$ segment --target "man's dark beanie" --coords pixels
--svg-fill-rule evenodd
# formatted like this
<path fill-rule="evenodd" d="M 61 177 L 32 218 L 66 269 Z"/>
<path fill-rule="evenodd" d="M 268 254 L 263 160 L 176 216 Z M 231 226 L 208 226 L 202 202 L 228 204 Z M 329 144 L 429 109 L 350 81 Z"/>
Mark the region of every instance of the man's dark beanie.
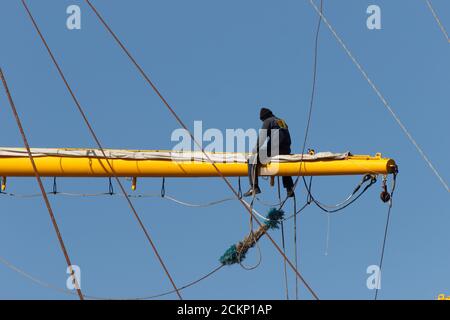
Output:
<path fill-rule="evenodd" d="M 263 121 L 272 116 L 273 116 L 273 114 L 271 110 L 267 108 L 261 108 L 260 113 L 260 120 Z"/>

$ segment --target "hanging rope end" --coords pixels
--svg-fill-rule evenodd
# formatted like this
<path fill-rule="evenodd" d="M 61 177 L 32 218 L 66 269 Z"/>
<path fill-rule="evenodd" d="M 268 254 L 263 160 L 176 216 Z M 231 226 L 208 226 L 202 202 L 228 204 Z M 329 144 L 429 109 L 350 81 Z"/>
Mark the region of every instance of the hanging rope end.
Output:
<path fill-rule="evenodd" d="M 278 229 L 279 227 L 280 222 L 284 217 L 284 211 L 279 209 L 273 208 L 269 211 L 269 212 L 267 216 L 268 221 L 265 221 L 265 225 L 269 228 L 267 229 Z"/>

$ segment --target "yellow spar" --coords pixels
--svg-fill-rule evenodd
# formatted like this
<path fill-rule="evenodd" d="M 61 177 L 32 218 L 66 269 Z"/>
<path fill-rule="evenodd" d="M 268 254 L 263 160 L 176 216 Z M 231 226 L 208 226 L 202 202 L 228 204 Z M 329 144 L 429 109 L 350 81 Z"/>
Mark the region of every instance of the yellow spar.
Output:
<path fill-rule="evenodd" d="M 144 151 L 122 150 L 108 150 L 107 157 L 117 176 L 122 177 L 216 177 L 220 175 L 212 164 L 205 159 L 197 159 L 161 157 L 159 155 L 174 154 L 170 151 Z M 321 158 L 310 160 L 299 160 L 300 155 L 293 155 L 293 160 L 285 162 L 270 163 L 261 167 L 260 176 L 295 176 L 300 175 L 309 176 L 351 175 L 374 174 L 387 174 L 394 173 L 397 169 L 394 159 L 384 158 L 379 153 L 374 156 L 349 154 L 342 159 Z M 57 177 L 111 177 L 112 173 L 105 158 L 101 156 L 98 150 L 93 149 L 32 149 L 33 155 L 40 176 Z M 26 152 L 19 148 L 2 148 L 0 152 L 0 176 L 7 177 L 30 177 L 34 176 L 33 168 Z M 215 162 L 216 166 L 225 177 L 244 176 L 248 175 L 247 164 L 242 159 L 246 154 L 230 153 L 209 153 L 216 157 L 222 155 L 239 157 L 238 161 Z M 182 152 L 175 155 L 183 155 Z M 149 153 L 152 157 L 146 157 Z M 15 150 L 9 153 L 8 150 Z M 44 150 L 48 152 L 40 152 Z"/>

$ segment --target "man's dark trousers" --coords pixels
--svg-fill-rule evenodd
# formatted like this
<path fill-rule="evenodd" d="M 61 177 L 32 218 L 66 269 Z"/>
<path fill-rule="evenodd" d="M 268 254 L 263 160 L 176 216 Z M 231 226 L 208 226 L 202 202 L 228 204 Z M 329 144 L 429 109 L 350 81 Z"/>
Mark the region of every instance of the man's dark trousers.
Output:
<path fill-rule="evenodd" d="M 255 188 L 259 186 L 258 181 L 258 172 L 260 165 L 259 160 L 259 156 L 258 158 L 258 162 L 254 164 L 250 163 L 248 167 L 248 173 L 250 186 L 254 186 L 252 187 Z M 287 189 L 291 189 L 294 185 L 293 180 L 291 176 L 283 176 L 282 179 L 283 187 Z M 286 148 L 283 148 L 279 150 L 279 155 L 290 155 L 291 151 L 290 147 Z"/>

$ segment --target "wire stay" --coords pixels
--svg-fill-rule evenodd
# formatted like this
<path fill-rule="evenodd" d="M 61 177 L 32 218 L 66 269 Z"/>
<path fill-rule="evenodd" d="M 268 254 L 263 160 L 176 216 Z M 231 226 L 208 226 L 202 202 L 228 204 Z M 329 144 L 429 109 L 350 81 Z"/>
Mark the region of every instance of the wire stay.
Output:
<path fill-rule="evenodd" d="M 84 300 L 83 294 L 79 285 L 78 286 L 77 278 L 74 274 L 71 261 L 65 244 L 63 239 L 51 205 L 45 190 L 40 176 L 38 171 L 32 154 L 30 148 L 26 135 L 10 92 L 4 75 L 2 70 L 0 67 L 0 75 L 8 100 L 15 119 L 30 160 L 33 170 L 43 198 L 52 222 L 53 227 L 57 236 L 61 249 L 62 250 L 71 275 L 80 300 Z"/>
<path fill-rule="evenodd" d="M 450 192 L 449 186 L 420 146 L 398 116 L 381 92 L 368 75 L 362 66 L 358 61 L 330 23 L 325 16 L 317 6 L 314 1 L 310 0 L 311 5 L 317 13 L 321 17 L 328 28 L 354 64 L 358 69 L 389 112 L 393 118 L 397 123 L 408 139 L 414 146 L 423 159 L 427 164 L 443 186 L 447 192 Z"/>
<path fill-rule="evenodd" d="M 111 172 L 115 180 L 119 186 L 133 214 L 150 245 L 154 253 L 175 290 L 180 301 L 182 298 L 172 277 L 157 249 L 155 244 L 130 199 L 126 194 L 125 188 L 116 174 L 114 169 L 107 157 L 101 143 L 85 113 L 79 101 L 67 80 L 60 66 L 52 52 L 39 27 L 25 1 L 26 0 L 22 0 L 22 3 L 34 27 L 46 49 L 61 78 L 70 94 L 89 131 L 96 143 L 106 161 Z"/>
<path fill-rule="evenodd" d="M 431 0 L 425 0 L 425 1 L 433 16 L 442 32 L 448 43 L 450 43 L 450 40 L 449 35 L 441 20 L 435 10 L 431 2 Z"/>
<path fill-rule="evenodd" d="M 214 162 L 205 151 L 201 144 L 197 140 L 189 129 L 166 99 L 161 93 L 140 65 L 118 37 L 93 5 L 91 1 L 85 0 L 96 16 L 97 16 L 101 23 L 111 35 L 127 56 L 151 88 L 157 95 L 178 123 L 190 136 L 192 140 L 199 148 L 205 156 L 207 160 L 213 167 L 235 196 L 246 209 L 249 214 L 253 217 L 253 213 L 240 197 L 238 193 L 228 179 L 223 174 Z M 286 261 L 290 267 L 315 299 L 319 299 L 317 295 L 311 287 L 306 281 L 290 260 L 286 256 Z M 285 255 L 280 247 L 268 232 L 264 233 L 264 234 L 271 242 L 282 257 L 285 257 Z M 264 225 L 257 219 L 255 219 L 256 223 L 261 227 Z"/>

